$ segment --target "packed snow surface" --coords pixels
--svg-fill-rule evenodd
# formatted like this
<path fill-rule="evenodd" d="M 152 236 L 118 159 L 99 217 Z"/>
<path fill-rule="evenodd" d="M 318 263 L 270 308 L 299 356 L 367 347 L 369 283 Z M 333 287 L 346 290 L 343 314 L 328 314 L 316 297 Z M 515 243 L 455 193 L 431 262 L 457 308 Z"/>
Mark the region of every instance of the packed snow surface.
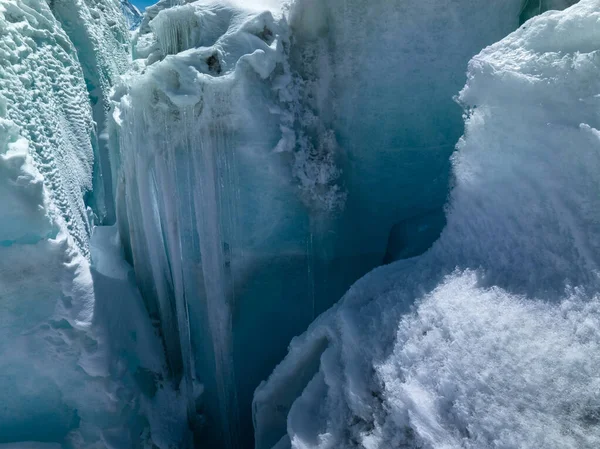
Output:
<path fill-rule="evenodd" d="M 600 353 L 599 312 L 600 196 L 600 122 L 598 113 L 600 85 L 600 0 L 584 0 L 562 12 L 549 12 L 531 20 L 500 42 L 485 49 L 469 63 L 468 82 L 457 98 L 465 110 L 465 132 L 452 159 L 454 182 L 447 210 L 447 225 L 437 243 L 423 256 L 378 268 L 355 284 L 338 305 L 318 318 L 304 335 L 294 340 L 287 357 L 256 392 L 253 405 L 257 448 L 501 448 L 596 448 L 600 442 L 598 389 L 600 378 L 597 368 Z"/>

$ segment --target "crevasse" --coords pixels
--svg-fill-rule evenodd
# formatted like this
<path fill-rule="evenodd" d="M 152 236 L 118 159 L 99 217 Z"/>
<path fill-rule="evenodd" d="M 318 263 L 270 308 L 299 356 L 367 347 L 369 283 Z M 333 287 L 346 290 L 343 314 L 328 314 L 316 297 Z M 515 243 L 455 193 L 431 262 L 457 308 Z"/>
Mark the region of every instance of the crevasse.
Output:
<path fill-rule="evenodd" d="M 596 448 L 599 440 L 597 392 L 597 203 L 598 139 L 597 106 L 598 0 L 507 1 L 453 0 L 415 2 L 346 0 L 244 1 L 162 1 L 147 9 L 137 31 L 130 35 L 122 11 L 130 6 L 118 0 L 0 0 L 0 323 L 0 448 L 318 448 Z"/>
<path fill-rule="evenodd" d="M 462 131 L 461 108 L 451 99 L 463 83 L 462 74 L 471 55 L 518 27 L 521 0 L 492 5 L 486 2 L 428 3 L 333 1 L 324 2 L 296 1 L 283 13 L 240 2 L 202 1 L 174 6 L 165 0 L 149 8 L 133 42 L 136 69 L 115 90 L 112 128 L 117 220 L 149 311 L 160 323 L 174 384 L 181 386 L 198 443 L 216 447 L 253 447 L 252 392 L 284 355 L 290 338 L 302 332 L 314 318 L 334 304 L 354 281 L 377 265 L 422 254 L 438 236 L 445 222 L 442 208 L 447 195 L 450 154 Z"/>

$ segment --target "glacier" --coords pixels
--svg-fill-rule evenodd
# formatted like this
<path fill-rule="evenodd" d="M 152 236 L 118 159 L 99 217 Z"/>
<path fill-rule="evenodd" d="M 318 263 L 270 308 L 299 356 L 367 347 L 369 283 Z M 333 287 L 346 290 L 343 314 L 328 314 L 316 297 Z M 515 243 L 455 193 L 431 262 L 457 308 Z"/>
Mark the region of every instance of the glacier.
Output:
<path fill-rule="evenodd" d="M 476 9 L 468 2 L 443 4 L 453 13 L 441 17 L 432 3 L 407 6 L 402 2 L 296 2 L 284 13 L 238 2 L 201 1 L 174 5 L 165 0 L 149 8 L 133 42 L 134 70 L 114 90 L 112 159 L 114 163 L 117 221 L 151 316 L 160 322 L 171 373 L 182 385 L 190 417 L 199 414 L 197 436 L 210 447 L 251 447 L 252 439 L 251 406 L 253 391 L 285 354 L 289 340 L 338 300 L 353 282 L 379 264 L 420 254 L 432 244 L 444 225 L 443 205 L 447 194 L 450 154 L 462 131 L 461 109 L 451 98 L 461 87 L 460 77 L 471 55 L 518 27 L 521 0 L 492 5 L 480 1 Z M 374 60 L 372 70 L 364 70 L 376 46 L 387 58 Z M 431 29 L 429 40 L 421 43 L 411 39 L 421 29 Z M 483 19 L 491 14 L 500 18 L 491 26 Z M 194 393 L 203 384 L 201 399 Z"/>
<path fill-rule="evenodd" d="M 0 2 L 0 205 L 3 210 L 0 233 L 0 446 L 85 448 L 104 447 L 148 447 L 153 441 L 165 447 L 186 441 L 187 431 L 178 417 L 186 413 L 179 405 L 176 392 L 162 381 L 166 376 L 166 363 L 157 332 L 149 319 L 135 282 L 132 268 L 125 263 L 115 226 L 98 226 L 107 215 L 102 167 L 99 121 L 104 110 L 111 77 L 123 72 L 128 64 L 128 33 L 117 3 L 91 0 L 74 2 L 27 0 L 9 1 Z"/>
<path fill-rule="evenodd" d="M 599 152 L 598 111 L 598 29 L 600 2 L 583 0 L 563 13 L 551 12 L 536 17 L 498 43 L 483 50 L 469 62 L 468 80 L 457 99 L 465 111 L 465 131 L 452 158 L 454 180 L 447 209 L 447 224 L 440 238 L 425 255 L 376 269 L 352 286 L 340 303 L 317 319 L 305 334 L 292 342 L 289 354 L 254 394 L 254 415 L 257 448 L 403 447 L 410 448 L 522 448 L 597 447 L 599 440 L 596 361 L 598 354 L 598 177 Z"/>
<path fill-rule="evenodd" d="M 599 443 L 597 391 L 598 301 L 597 247 L 598 77 L 599 0 L 447 0 L 412 2 L 401 0 L 161 0 L 141 14 L 128 0 L 0 0 L 0 319 L 0 449 L 143 448 L 307 449 L 312 448 L 594 448 Z"/>

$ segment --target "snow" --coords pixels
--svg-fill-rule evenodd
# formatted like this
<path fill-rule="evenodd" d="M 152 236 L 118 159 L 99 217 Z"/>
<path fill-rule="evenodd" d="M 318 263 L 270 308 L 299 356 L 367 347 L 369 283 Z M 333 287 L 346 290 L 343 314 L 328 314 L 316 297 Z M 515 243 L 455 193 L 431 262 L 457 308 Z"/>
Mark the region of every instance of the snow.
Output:
<path fill-rule="evenodd" d="M 117 5 L 110 2 L 52 2 L 52 11 L 44 0 L 0 1 L 0 56 L 10 64 L 0 65 L 0 209 L 0 329 L 0 446 L 30 448 L 161 447 L 186 444 L 187 430 L 185 411 L 172 383 L 168 382 L 161 342 L 148 317 L 134 279 L 132 268 L 124 262 L 116 227 L 96 228 L 92 237 L 92 220 L 99 204 L 92 196 L 98 129 L 90 102 L 98 92 L 108 93 L 109 83 L 93 86 L 85 81 L 91 65 L 109 79 L 127 64 L 125 42 L 116 39 L 124 28 Z M 82 46 L 95 41 L 95 50 L 80 57 L 73 42 Z"/>
<path fill-rule="evenodd" d="M 252 392 L 281 359 L 291 338 L 301 333 L 315 317 L 333 304 L 355 280 L 379 264 L 424 253 L 438 236 L 444 223 L 442 208 L 447 195 L 450 154 L 462 131 L 461 108 L 451 99 L 464 83 L 465 66 L 472 55 L 517 28 L 522 0 L 495 3 L 476 1 L 406 4 L 400 1 L 388 2 L 296 1 L 279 13 L 261 10 L 254 3 L 205 1 L 174 3 L 164 0 L 147 9 L 142 24 L 133 39 L 134 69 L 114 91 L 115 108 L 109 125 L 118 226 L 148 309 L 161 328 L 173 377 L 181 380 L 191 421 L 207 421 L 196 433 L 211 447 L 244 447 L 252 445 L 251 410 Z M 203 387 L 202 399 L 195 396 L 200 383 Z"/>
<path fill-rule="evenodd" d="M 454 184 L 447 209 L 447 224 L 439 240 L 422 256 L 378 268 L 353 285 L 340 303 L 317 319 L 305 334 L 293 341 L 287 357 L 255 392 L 254 417 L 258 447 L 331 448 L 351 447 L 490 448 L 595 448 L 599 441 L 597 387 L 600 380 L 595 369 L 600 341 L 597 334 L 599 215 L 597 174 L 600 162 L 599 124 L 597 110 L 600 1 L 584 0 L 564 12 L 548 12 L 533 19 L 498 43 L 488 47 L 470 61 L 467 84 L 457 98 L 465 110 L 465 131 L 452 158 Z"/>

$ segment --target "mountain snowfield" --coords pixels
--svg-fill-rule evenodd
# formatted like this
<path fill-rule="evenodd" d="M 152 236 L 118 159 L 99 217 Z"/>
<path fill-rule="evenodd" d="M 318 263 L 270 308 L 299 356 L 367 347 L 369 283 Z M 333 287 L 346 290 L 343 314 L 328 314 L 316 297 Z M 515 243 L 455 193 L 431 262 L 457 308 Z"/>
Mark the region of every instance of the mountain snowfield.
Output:
<path fill-rule="evenodd" d="M 403 0 L 238 0 L 160 1 L 143 14 L 125 0 L 0 0 L 0 325 L 0 449 L 148 448 L 301 449 L 482 449 L 597 448 L 600 443 L 600 300 L 598 296 L 600 251 L 600 0 L 503 1 L 453 0 L 410 2 Z"/>

